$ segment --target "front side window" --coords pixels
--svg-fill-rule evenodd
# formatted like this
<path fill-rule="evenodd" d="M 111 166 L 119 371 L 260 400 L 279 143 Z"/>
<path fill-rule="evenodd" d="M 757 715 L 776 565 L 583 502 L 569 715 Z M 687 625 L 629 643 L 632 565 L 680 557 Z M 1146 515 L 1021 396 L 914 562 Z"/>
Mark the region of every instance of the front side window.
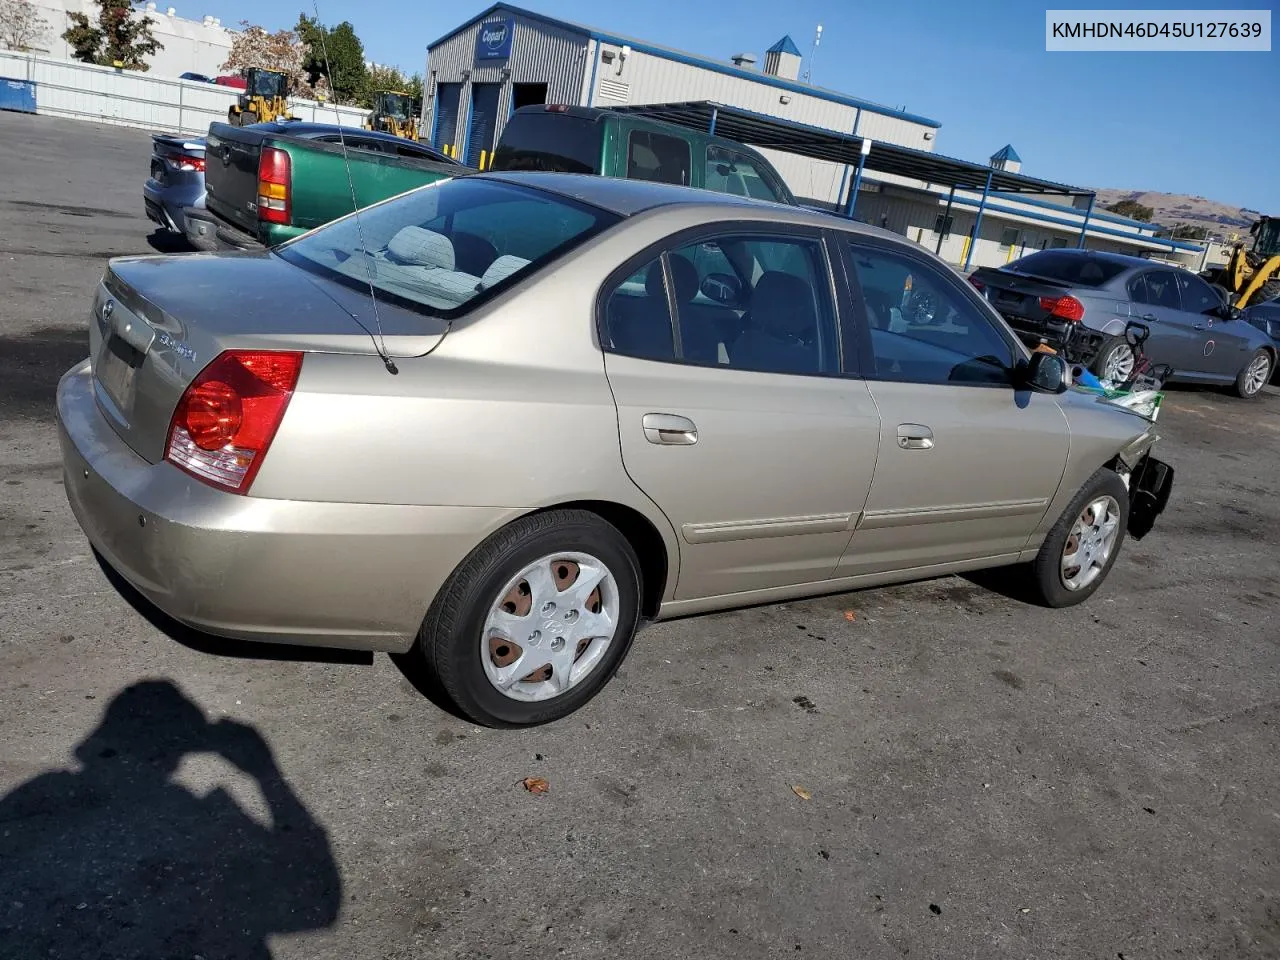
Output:
<path fill-rule="evenodd" d="M 683 185 L 690 184 L 690 149 L 688 143 L 681 138 L 645 130 L 632 130 L 628 137 L 627 178 Z"/>
<path fill-rule="evenodd" d="M 776 202 L 779 198 L 765 175 L 751 158 L 741 153 L 713 144 L 706 148 L 705 188 L 714 191 Z"/>
<path fill-rule="evenodd" d="M 1198 277 L 1186 271 L 1178 274 L 1181 290 L 1182 309 L 1191 312 L 1201 314 L 1220 308 L 1223 304 L 1222 299 L 1215 290 Z"/>
<path fill-rule="evenodd" d="M 996 324 L 932 267 L 919 260 L 881 248 L 849 244 L 856 281 L 855 296 L 860 293 L 868 327 L 872 367 L 868 374 L 872 378 L 928 384 L 1011 384 L 1010 375 L 1017 356 L 1009 340 L 997 329 Z"/>
<path fill-rule="evenodd" d="M 278 254 L 295 264 L 361 291 L 371 283 L 381 293 L 446 318 L 464 313 L 471 301 L 534 272 L 618 221 L 617 215 L 560 196 L 520 186 L 479 179 L 461 178 L 442 181 L 375 205 L 331 223 L 277 248 Z"/>

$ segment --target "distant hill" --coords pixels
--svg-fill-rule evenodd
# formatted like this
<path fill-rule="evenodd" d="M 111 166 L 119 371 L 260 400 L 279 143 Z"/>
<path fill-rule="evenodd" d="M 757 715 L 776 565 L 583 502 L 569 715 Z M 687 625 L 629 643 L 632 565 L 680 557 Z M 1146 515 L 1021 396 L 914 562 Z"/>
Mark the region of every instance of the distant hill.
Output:
<path fill-rule="evenodd" d="M 1258 211 L 1213 201 L 1202 197 L 1146 191 L 1111 189 L 1097 189 L 1098 206 L 1108 207 L 1122 200 L 1129 199 L 1154 209 L 1153 222 L 1169 228 L 1179 224 L 1205 227 L 1211 237 L 1227 238 L 1235 232 L 1246 236 L 1249 227 L 1260 215 Z"/>

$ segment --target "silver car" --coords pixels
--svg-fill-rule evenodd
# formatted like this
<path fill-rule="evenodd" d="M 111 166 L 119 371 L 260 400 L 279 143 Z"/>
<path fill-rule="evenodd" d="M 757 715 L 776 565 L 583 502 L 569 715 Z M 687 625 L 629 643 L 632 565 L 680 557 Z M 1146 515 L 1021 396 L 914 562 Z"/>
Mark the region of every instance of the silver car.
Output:
<path fill-rule="evenodd" d="M 488 174 L 444 181 L 368 208 L 265 253 L 113 259 L 91 305 L 90 358 L 64 375 L 56 395 L 68 499 L 94 549 L 157 606 L 184 623 L 228 637 L 392 651 L 417 660 L 476 722 L 505 726 L 546 722 L 583 706 L 617 670 L 640 622 L 997 566 L 1016 567 L 1049 606 L 1073 605 L 1094 593 L 1113 566 L 1125 535 L 1145 535 L 1168 499 L 1173 470 L 1148 454 L 1156 438 L 1151 421 L 1067 386 L 1061 358 L 1027 351 L 991 307 L 942 262 L 897 236 L 809 211 L 666 185 L 560 174 Z M 909 292 L 929 291 L 935 305 L 926 324 L 902 312 Z M 485 246 L 485 264 L 462 271 L 459 250 Z"/>
<path fill-rule="evenodd" d="M 1231 386 L 1246 400 L 1258 396 L 1276 367 L 1276 345 L 1227 304 L 1221 292 L 1188 270 L 1141 258 L 1087 250 L 1055 249 L 1032 253 L 1001 268 L 981 268 L 969 279 L 1028 343 L 1043 339 L 1062 351 L 1068 360 L 1089 365 L 1101 379 L 1122 382 L 1134 371 L 1134 351 L 1124 331 L 1135 320 L 1151 332 L 1143 350 L 1153 364 L 1167 364 L 1174 370 L 1170 381 Z"/>

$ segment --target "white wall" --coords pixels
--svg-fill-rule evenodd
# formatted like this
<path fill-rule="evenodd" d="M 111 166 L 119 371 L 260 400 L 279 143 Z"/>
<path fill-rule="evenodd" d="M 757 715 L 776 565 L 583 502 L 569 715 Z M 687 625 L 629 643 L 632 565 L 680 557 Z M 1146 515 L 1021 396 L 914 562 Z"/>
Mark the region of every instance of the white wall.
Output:
<path fill-rule="evenodd" d="M 198 20 L 166 15 L 168 9 L 177 9 L 160 0 L 141 12 L 152 21 L 154 35 L 163 48 L 147 60 L 151 73 L 175 77 L 184 72 L 196 72 L 213 77 L 222 73 L 221 65 L 227 58 L 235 32 L 217 23 L 206 22 L 203 12 Z M 70 26 L 69 13 L 83 13 L 95 24 L 100 9 L 94 0 L 31 0 L 47 25 L 43 36 L 31 45 L 33 50 L 61 59 L 72 59 L 72 50 L 60 35 Z M 184 12 L 195 15 L 197 7 Z"/>
<path fill-rule="evenodd" d="M 205 134 L 211 122 L 226 121 L 228 108 L 236 100 L 238 90 L 147 73 L 139 73 L 34 55 L 0 51 L 0 76 L 36 83 L 37 113 L 168 132 Z M 300 120 L 330 123 L 359 127 L 368 114 L 364 109 L 318 104 L 311 100 L 290 99 L 291 110 Z"/>

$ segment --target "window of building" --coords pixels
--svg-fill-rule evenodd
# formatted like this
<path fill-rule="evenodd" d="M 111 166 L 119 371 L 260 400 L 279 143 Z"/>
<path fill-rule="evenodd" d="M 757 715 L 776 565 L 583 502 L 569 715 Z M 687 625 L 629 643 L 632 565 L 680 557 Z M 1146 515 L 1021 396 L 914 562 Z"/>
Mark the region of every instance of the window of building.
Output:
<path fill-rule="evenodd" d="M 1001 234 L 1000 243 L 1001 248 L 1009 248 L 1014 246 L 1018 243 L 1019 235 L 1019 230 L 1016 228 L 1004 228 Z"/>
<path fill-rule="evenodd" d="M 940 235 L 945 238 L 951 234 L 954 224 L 954 216 L 946 216 L 939 214 L 935 220 L 934 233 Z"/>

